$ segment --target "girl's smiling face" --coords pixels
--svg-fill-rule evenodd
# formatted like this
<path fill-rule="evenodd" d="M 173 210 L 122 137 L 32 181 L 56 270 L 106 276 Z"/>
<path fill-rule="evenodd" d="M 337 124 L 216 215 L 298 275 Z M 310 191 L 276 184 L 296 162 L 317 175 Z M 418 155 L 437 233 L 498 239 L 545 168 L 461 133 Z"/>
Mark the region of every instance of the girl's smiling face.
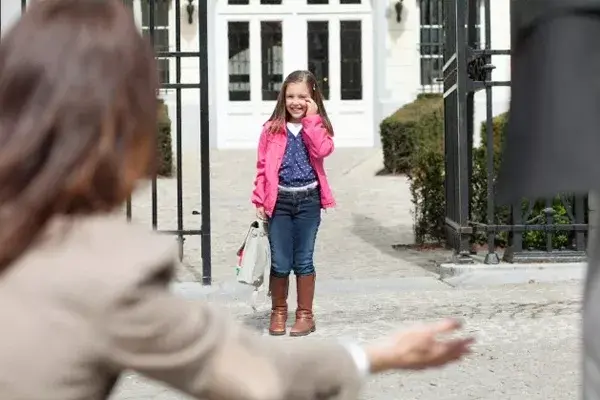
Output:
<path fill-rule="evenodd" d="M 298 82 L 296 83 L 291 83 L 287 85 L 285 96 L 285 103 L 287 112 L 291 118 L 290 122 L 299 122 L 305 116 L 307 108 L 307 104 L 306 100 L 311 98 L 310 92 L 308 86 L 303 82 Z"/>

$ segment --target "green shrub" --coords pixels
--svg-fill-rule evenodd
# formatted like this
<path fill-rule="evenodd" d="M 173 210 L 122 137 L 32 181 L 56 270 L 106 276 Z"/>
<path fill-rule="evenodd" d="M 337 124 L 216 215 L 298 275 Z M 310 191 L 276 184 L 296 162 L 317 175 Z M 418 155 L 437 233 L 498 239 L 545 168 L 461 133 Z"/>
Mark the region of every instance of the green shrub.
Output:
<path fill-rule="evenodd" d="M 488 169 L 487 162 L 487 126 L 484 121 L 481 126 L 480 146 L 474 150 L 472 183 L 473 193 L 471 208 L 471 220 L 478 222 L 487 223 L 487 184 L 488 180 L 487 173 Z M 493 145 L 494 149 L 493 176 L 497 176 L 502 159 L 502 151 L 508 119 L 508 113 L 503 113 L 493 118 Z M 537 200 L 532 204 L 527 200 L 523 200 L 521 206 L 521 214 L 529 221 L 521 221 L 533 224 L 546 224 L 547 220 L 544 211 L 546 207 L 546 200 Z M 546 249 L 547 233 L 542 231 L 525 231 L 523 235 L 523 248 L 531 250 Z M 570 223 L 566 210 L 558 196 L 549 204 L 553 210 L 554 223 L 561 224 Z M 495 206 L 493 224 L 506 225 L 511 223 L 510 207 L 506 206 Z M 566 231 L 552 233 L 552 246 L 557 249 L 568 246 L 570 241 L 570 232 Z M 498 232 L 495 239 L 496 245 L 503 246 L 508 245 L 508 232 Z M 485 243 L 488 239 L 483 235 L 474 236 L 474 242 Z"/>
<path fill-rule="evenodd" d="M 420 245 L 429 242 L 434 242 L 441 244 L 445 242 L 445 214 L 444 153 L 436 149 L 420 149 L 413 159 L 413 166 L 410 175 L 410 184 L 411 200 L 414 206 L 414 228 L 415 242 Z"/>
<path fill-rule="evenodd" d="M 173 173 L 173 158 L 172 145 L 171 120 L 168 114 L 168 108 L 161 99 L 159 100 L 158 107 L 157 141 L 157 176 L 170 177 Z"/>
<path fill-rule="evenodd" d="M 442 116 L 443 110 L 442 96 L 438 94 L 422 94 L 413 102 L 406 105 L 393 114 L 382 121 L 380 125 L 380 134 L 382 145 L 385 172 L 404 175 L 410 171 L 413 157 L 417 149 L 438 140 L 441 132 L 437 129 L 423 129 L 422 123 L 443 124 L 443 119 L 430 118 L 427 122 L 424 117 L 437 113 Z"/>
<path fill-rule="evenodd" d="M 443 147 L 443 116 L 441 108 L 433 107 L 421 113 L 418 120 L 410 122 L 411 133 L 419 139 L 410 156 L 403 154 L 409 165 L 410 190 L 414 207 L 414 223 L 415 243 L 422 244 L 429 242 L 445 243 L 445 163 Z M 473 149 L 472 156 L 471 197 L 471 220 L 475 222 L 487 223 L 488 180 L 487 149 L 485 145 L 487 141 L 486 127 L 484 122 L 481 131 L 481 145 Z M 494 180 L 500 165 L 508 114 L 504 113 L 493 119 L 494 160 L 493 165 L 493 174 Z M 533 224 L 547 224 L 545 211 L 547 205 L 545 200 L 537 200 L 532 206 L 529 201 L 522 201 L 521 212 L 527 220 L 521 222 Z M 523 248 L 527 250 L 545 249 L 547 242 L 547 233 L 542 231 L 525 231 L 523 235 Z M 569 223 L 568 213 L 558 196 L 549 203 L 552 209 L 554 223 L 563 224 Z M 506 225 L 511 223 L 510 207 L 505 206 L 501 207 L 495 206 L 492 224 Z M 553 247 L 557 249 L 567 247 L 572 241 L 572 233 L 565 231 L 553 233 L 551 238 Z M 508 246 L 508 232 L 498 232 L 495 238 L 495 245 Z M 488 242 L 485 233 L 479 233 L 473 236 L 473 243 L 482 244 Z M 407 130 L 405 123 L 402 129 Z"/>

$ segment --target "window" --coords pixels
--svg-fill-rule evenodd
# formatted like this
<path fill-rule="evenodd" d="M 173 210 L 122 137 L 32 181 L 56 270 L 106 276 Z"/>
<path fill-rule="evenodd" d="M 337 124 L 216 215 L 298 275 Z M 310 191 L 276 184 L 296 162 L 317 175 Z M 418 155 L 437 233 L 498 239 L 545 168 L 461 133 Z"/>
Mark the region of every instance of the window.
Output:
<path fill-rule="evenodd" d="M 443 83 L 439 80 L 442 79 L 444 34 L 443 27 L 443 0 L 419 0 L 420 8 L 420 46 L 421 68 L 421 85 L 428 88 L 433 91 L 441 91 L 443 87 Z M 478 5 L 477 20 L 477 47 L 479 47 L 481 30 L 480 27 L 480 8 Z"/>
<path fill-rule="evenodd" d="M 260 0 L 260 4 L 263 5 L 280 5 L 282 4 L 282 0 Z"/>
<path fill-rule="evenodd" d="M 307 0 L 307 4 L 310 5 L 314 5 L 329 4 L 329 0 Z"/>
<path fill-rule="evenodd" d="M 432 85 L 436 91 L 441 90 L 441 83 L 437 80 L 442 77 L 443 57 L 443 43 L 444 39 L 443 30 L 443 0 L 420 0 L 420 46 L 421 68 L 421 86 L 427 86 Z"/>
<path fill-rule="evenodd" d="M 358 100 L 362 99 L 362 26 L 361 21 L 341 21 L 340 25 L 341 65 L 341 100 Z"/>
<path fill-rule="evenodd" d="M 321 89 L 324 99 L 328 100 L 330 95 L 329 80 L 329 21 L 309 21 L 307 24 L 308 70 L 314 74 Z"/>
<path fill-rule="evenodd" d="M 340 0 L 340 4 L 361 4 L 361 0 Z"/>
<path fill-rule="evenodd" d="M 261 52 L 262 100 L 276 100 L 282 85 L 283 79 L 282 21 L 261 21 Z"/>
<path fill-rule="evenodd" d="M 229 101 L 246 101 L 250 100 L 250 54 L 249 47 L 250 39 L 249 22 L 230 22 L 228 24 L 228 54 L 229 60 L 228 64 L 229 86 Z"/>
<path fill-rule="evenodd" d="M 149 1 L 139 0 L 123 0 L 123 3 L 128 6 L 134 11 L 134 15 L 136 15 L 134 4 L 141 12 L 141 28 L 143 35 L 149 37 L 153 43 L 155 52 L 166 52 L 170 51 L 169 40 L 169 19 L 170 1 L 166 0 L 156 0 L 154 3 L 154 9 L 151 10 Z M 157 57 L 157 66 L 159 77 L 161 83 L 170 83 L 170 60 L 166 57 Z"/>
<path fill-rule="evenodd" d="M 249 1 L 251 0 L 228 0 L 228 5 L 249 5 Z"/>
<path fill-rule="evenodd" d="M 150 37 L 154 44 L 154 50 L 157 52 L 167 52 L 170 50 L 169 43 L 169 14 L 170 2 L 162 0 L 155 1 L 154 6 L 154 12 L 151 11 L 150 2 L 141 0 L 142 22 L 142 33 L 146 36 Z M 158 69 L 159 76 L 161 83 L 166 83 L 170 82 L 170 62 L 169 58 L 161 57 L 157 57 Z"/>

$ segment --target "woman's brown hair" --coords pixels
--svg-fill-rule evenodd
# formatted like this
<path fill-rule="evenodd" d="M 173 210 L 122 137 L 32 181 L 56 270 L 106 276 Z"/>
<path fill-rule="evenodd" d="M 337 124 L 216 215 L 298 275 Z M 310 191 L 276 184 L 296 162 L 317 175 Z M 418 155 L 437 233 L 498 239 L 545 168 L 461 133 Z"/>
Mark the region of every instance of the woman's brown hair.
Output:
<path fill-rule="evenodd" d="M 154 166 L 157 76 L 152 49 L 137 29 L 131 12 L 118 0 L 45 0 L 33 3 L 17 23 L 0 41 L 0 272 L 20 256 L 35 240 L 54 216 L 90 214 L 110 211 L 124 202 L 133 190 L 137 180 L 152 175 Z"/>
<path fill-rule="evenodd" d="M 302 70 L 298 70 L 289 74 L 284 81 L 280 92 L 278 96 L 275 108 L 271 116 L 268 121 L 268 129 L 270 133 L 279 133 L 285 131 L 285 125 L 290 117 L 286 107 L 286 95 L 287 87 L 292 83 L 305 83 L 309 90 L 311 97 L 318 107 L 318 112 L 322 119 L 324 125 L 330 136 L 334 135 L 333 128 L 324 106 L 323 97 L 316 78 L 310 71 Z"/>

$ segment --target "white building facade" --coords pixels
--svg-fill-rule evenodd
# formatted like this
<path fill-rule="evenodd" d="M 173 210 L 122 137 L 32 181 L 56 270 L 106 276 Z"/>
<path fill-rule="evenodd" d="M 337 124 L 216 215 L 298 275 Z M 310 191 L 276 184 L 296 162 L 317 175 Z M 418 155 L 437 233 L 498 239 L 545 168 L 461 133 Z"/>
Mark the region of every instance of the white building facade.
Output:
<path fill-rule="evenodd" d="M 441 76 L 443 0 L 208 0 L 208 24 L 210 135 L 211 146 L 226 149 L 255 148 L 262 125 L 273 111 L 278 91 L 285 76 L 295 69 L 309 69 L 317 76 L 326 99 L 326 107 L 336 132 L 336 146 L 341 147 L 371 147 L 379 145 L 378 126 L 381 120 L 424 91 L 441 91 L 441 86 L 437 79 Z M 155 0 L 154 21 L 155 45 L 158 51 L 198 52 L 198 0 Z M 169 108 L 175 136 L 181 134 L 184 155 L 191 148 L 195 154 L 199 146 L 200 130 L 200 98 L 198 89 L 167 89 L 161 94 Z M 163 82 L 195 83 L 199 80 L 199 58 L 182 58 L 179 66 L 174 58 L 159 60 L 159 68 Z M 493 49 L 508 49 L 510 44 L 509 0 L 492 0 L 491 40 Z M 150 19 L 149 0 L 122 0 L 132 8 L 140 28 L 147 33 Z M 2 29 L 6 30 L 20 14 L 21 6 L 19 0 L 1 0 Z M 493 105 L 494 115 L 506 111 L 510 95 L 509 88 L 494 88 Z M 510 80 L 509 58 L 497 56 L 492 60 L 496 68 L 493 73 L 494 80 Z M 486 100 L 483 92 L 476 95 L 476 127 L 485 119 Z M 481 42 L 485 41 L 485 31 L 480 29 Z M 195 6 L 189 14 L 189 3 Z M 181 34 L 176 38 L 177 24 Z"/>

